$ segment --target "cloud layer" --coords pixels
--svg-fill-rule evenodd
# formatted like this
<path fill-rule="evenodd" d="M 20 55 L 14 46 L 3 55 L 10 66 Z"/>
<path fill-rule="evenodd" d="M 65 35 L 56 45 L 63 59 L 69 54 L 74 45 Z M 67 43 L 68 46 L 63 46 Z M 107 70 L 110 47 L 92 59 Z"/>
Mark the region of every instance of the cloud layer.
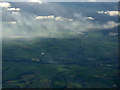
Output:
<path fill-rule="evenodd" d="M 52 37 L 57 38 L 68 38 L 72 36 L 75 37 L 73 36 L 81 35 L 81 33 L 87 31 L 97 29 L 110 29 L 118 26 L 118 23 L 111 21 L 107 22 L 107 23 L 102 25 L 98 24 L 94 24 L 90 21 L 84 17 L 80 14 L 75 14 L 76 19 L 72 20 L 74 19 L 68 19 L 64 17 L 46 16 L 39 16 L 35 17 L 33 16 L 25 17 L 21 15 L 16 15 L 14 16 L 15 20 L 15 21 L 5 23 L 4 21 L 3 25 L 4 24 L 3 30 L 4 28 L 3 35 L 5 37 L 25 37 L 23 38 L 32 37 L 41 37 L 54 38 Z"/>
<path fill-rule="evenodd" d="M 83 15 L 79 12 L 80 13 L 74 13 L 74 14 L 73 18 L 70 18 L 62 16 L 57 16 L 53 14 L 54 15 L 36 15 L 25 12 L 21 12 L 21 14 L 19 14 L 19 12 L 20 8 L 14 8 L 6 7 L 8 8 L 4 8 L 3 13 L 4 15 L 2 16 L 6 15 L 5 19 L 7 18 L 9 19 L 4 21 L 4 18 L 3 20 L 3 37 L 8 38 L 6 37 L 18 38 L 22 38 L 22 37 L 26 38 L 30 37 L 32 38 L 37 37 L 58 38 L 64 38 L 75 37 L 80 35 L 90 30 L 96 30 L 107 29 L 111 29 L 117 27 L 119 24 L 113 21 L 108 21 L 108 22 L 104 24 L 100 24 L 96 22 L 95 23 L 95 18 L 90 16 L 88 17 L 87 17 Z M 65 11 L 64 7 L 61 6 L 63 11 Z M 54 12 L 56 13 L 60 12 L 58 11 Z M 101 13 L 100 11 L 99 13 Z M 23 14 L 24 13 L 26 14 Z"/>

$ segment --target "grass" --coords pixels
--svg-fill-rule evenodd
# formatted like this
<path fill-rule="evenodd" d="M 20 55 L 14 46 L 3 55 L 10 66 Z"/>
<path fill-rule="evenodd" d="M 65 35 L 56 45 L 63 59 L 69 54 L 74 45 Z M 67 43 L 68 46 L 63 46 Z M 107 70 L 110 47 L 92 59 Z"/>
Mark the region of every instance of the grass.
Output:
<path fill-rule="evenodd" d="M 21 88 L 25 87 L 38 88 L 46 88 L 44 87 L 53 88 L 86 88 L 91 87 L 89 88 L 102 87 L 113 87 L 113 85 L 117 84 L 117 42 L 115 42 L 116 38 L 114 37 L 103 36 L 103 34 L 99 32 L 99 33 L 96 32 L 92 33 L 93 32 L 84 34 L 86 35 L 75 38 L 60 39 L 50 38 L 52 39 L 46 38 L 39 39 L 29 41 L 19 40 L 15 40 L 11 41 L 11 43 L 8 41 L 3 40 L 3 87 L 17 87 Z M 40 58 L 41 60 L 40 62 L 36 62 L 31 59 L 33 58 Z M 109 64 L 113 66 L 109 67 L 105 66 Z M 45 53 L 44 57 L 43 55 L 42 57 L 41 53 Z M 48 62 L 52 60 L 52 63 Z"/>

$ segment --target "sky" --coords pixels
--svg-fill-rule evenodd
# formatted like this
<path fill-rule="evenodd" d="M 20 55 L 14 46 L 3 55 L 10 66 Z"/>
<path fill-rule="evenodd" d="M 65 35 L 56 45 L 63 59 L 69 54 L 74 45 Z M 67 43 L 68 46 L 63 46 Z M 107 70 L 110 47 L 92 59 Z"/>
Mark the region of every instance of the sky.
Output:
<path fill-rule="evenodd" d="M 37 1 L 42 2 L 47 2 L 45 1 L 50 2 L 119 2 L 119 0 L 0 0 L 1 1 L 15 2 L 39 2 Z"/>
<path fill-rule="evenodd" d="M 23 3 L 17 2 L 19 3 L 13 2 L 10 3 L 6 2 L 2 2 L 4 3 L 0 3 L 0 7 L 2 7 L 2 11 L 3 33 L 3 37 L 8 38 L 20 38 L 35 37 L 60 38 L 68 38 L 72 36 L 83 35 L 85 31 L 86 32 L 92 30 L 107 30 L 116 28 L 119 24 L 117 21 L 118 11 L 117 3 L 49 3 L 45 2 L 43 3 L 39 2 L 33 3 L 28 2 L 26 3 L 21 2 Z"/>

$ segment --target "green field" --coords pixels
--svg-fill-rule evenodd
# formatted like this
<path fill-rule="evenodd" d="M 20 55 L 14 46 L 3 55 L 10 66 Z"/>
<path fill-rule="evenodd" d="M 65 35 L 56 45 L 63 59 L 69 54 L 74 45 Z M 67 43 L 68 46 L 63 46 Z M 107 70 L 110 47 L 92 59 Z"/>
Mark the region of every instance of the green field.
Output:
<path fill-rule="evenodd" d="M 118 57 L 117 53 L 118 51 L 117 36 L 110 36 L 106 35 L 105 36 L 103 32 L 92 32 L 92 31 L 76 37 L 66 38 L 35 38 L 31 40 L 15 39 L 4 39 L 3 42 L 3 88 L 13 87 L 16 88 L 96 88 L 96 87 L 100 88 L 104 88 L 117 87 L 117 73 L 118 75 L 117 68 L 117 61 Z M 44 55 L 41 54 L 44 53 Z"/>

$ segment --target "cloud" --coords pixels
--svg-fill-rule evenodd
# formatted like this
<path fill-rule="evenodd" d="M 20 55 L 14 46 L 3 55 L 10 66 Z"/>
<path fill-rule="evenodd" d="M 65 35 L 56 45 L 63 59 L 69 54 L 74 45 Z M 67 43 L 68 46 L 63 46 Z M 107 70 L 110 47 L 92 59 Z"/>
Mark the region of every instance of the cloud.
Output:
<path fill-rule="evenodd" d="M 119 2 L 119 0 L 41 0 L 39 1 L 46 2 Z M 35 1 L 33 0 L 0 0 L 0 1 L 4 1 L 15 2 L 24 2 Z M 34 0 L 37 1 L 39 0 Z"/>
<path fill-rule="evenodd" d="M 115 36 L 119 34 L 117 33 L 115 33 L 111 32 L 107 35 L 111 36 Z"/>
<path fill-rule="evenodd" d="M 119 15 L 119 11 L 98 11 L 98 13 L 102 14 L 106 14 L 110 16 L 118 16 Z"/>
<path fill-rule="evenodd" d="M 27 0 L 27 2 L 36 2 L 40 4 L 42 4 L 42 1 L 40 0 Z"/>
<path fill-rule="evenodd" d="M 9 24 L 16 24 L 18 22 L 6 22 Z"/>
<path fill-rule="evenodd" d="M 96 2 L 96 0 L 89 0 L 89 2 Z"/>
<path fill-rule="evenodd" d="M 68 38 L 72 36 L 81 35 L 82 31 L 87 31 L 89 29 L 94 27 L 94 25 L 90 22 L 83 18 L 84 17 L 79 14 L 76 14 L 76 20 L 71 19 L 62 17 L 63 16 L 53 16 L 55 15 L 47 16 L 37 16 L 35 17 L 28 14 L 25 15 L 27 16 L 23 16 L 22 14 L 20 15 L 15 15 L 14 18 L 15 22 L 16 20 L 16 24 L 12 25 L 14 24 L 12 22 L 8 24 L 7 25 L 4 21 L 3 24 L 3 37 L 7 37 L 16 36 L 14 37 L 18 38 L 17 36 L 23 37 L 22 36 L 25 38 L 28 37 L 41 37 L 54 38 L 52 37 L 57 38 Z M 11 17 L 12 17 L 14 16 L 10 14 L 6 14 L 9 15 Z M 11 12 L 6 12 L 9 13 Z"/>
<path fill-rule="evenodd" d="M 70 18 L 61 16 L 53 15 L 40 16 L 36 16 L 32 14 L 25 12 L 24 16 L 23 14 L 24 12 L 18 15 L 11 14 L 11 12 L 7 10 L 5 12 L 3 9 L 4 14 L 8 17 L 13 19 L 7 19 L 10 21 L 6 21 L 10 23 L 7 23 L 3 22 L 3 37 L 9 38 L 7 37 L 22 38 L 22 37 L 25 38 L 31 37 L 29 38 L 39 37 L 56 38 L 67 38 L 76 37 L 80 35 L 84 35 L 84 32 L 86 32 L 90 30 L 93 30 L 110 29 L 118 26 L 118 23 L 111 21 L 110 21 L 105 24 L 99 24 L 95 22 L 93 23 L 91 20 L 95 19 L 92 17 L 86 17 L 84 16 L 80 13 L 74 13 L 73 18 L 74 19 Z M 12 22 L 14 21 L 15 23 Z"/>
<path fill-rule="evenodd" d="M 13 10 L 12 14 L 20 14 L 20 12 L 14 12 Z"/>
<path fill-rule="evenodd" d="M 98 13 L 104 13 L 104 11 L 98 11 Z"/>
<path fill-rule="evenodd" d="M 54 19 L 54 16 L 52 15 L 50 16 L 37 16 L 34 18 L 38 20 L 47 19 Z"/>
<path fill-rule="evenodd" d="M 6 10 L 13 11 L 19 11 L 21 9 L 19 8 L 9 8 Z"/>
<path fill-rule="evenodd" d="M 103 25 L 104 29 L 109 29 L 117 27 L 117 26 L 120 24 L 113 21 L 108 21 L 107 24 Z"/>
<path fill-rule="evenodd" d="M 51 16 L 36 16 L 35 19 L 40 20 L 45 20 L 46 19 L 51 20 L 62 21 L 66 20 L 69 21 L 73 21 L 73 19 L 70 19 L 59 16 L 55 17 L 54 15 L 49 15 Z"/>
<path fill-rule="evenodd" d="M 94 18 L 92 17 L 84 17 L 87 19 L 94 20 Z"/>
<path fill-rule="evenodd" d="M 0 2 L 0 7 L 2 7 L 7 8 L 11 6 L 11 4 L 7 2 Z"/>
<path fill-rule="evenodd" d="M 120 11 L 106 11 L 108 12 L 104 12 L 111 16 L 117 16 L 119 12 Z"/>
<path fill-rule="evenodd" d="M 22 39 L 26 38 L 30 38 L 30 36 L 9 36 L 9 38 L 16 38 L 14 39 L 19 38 L 24 38 Z"/>

